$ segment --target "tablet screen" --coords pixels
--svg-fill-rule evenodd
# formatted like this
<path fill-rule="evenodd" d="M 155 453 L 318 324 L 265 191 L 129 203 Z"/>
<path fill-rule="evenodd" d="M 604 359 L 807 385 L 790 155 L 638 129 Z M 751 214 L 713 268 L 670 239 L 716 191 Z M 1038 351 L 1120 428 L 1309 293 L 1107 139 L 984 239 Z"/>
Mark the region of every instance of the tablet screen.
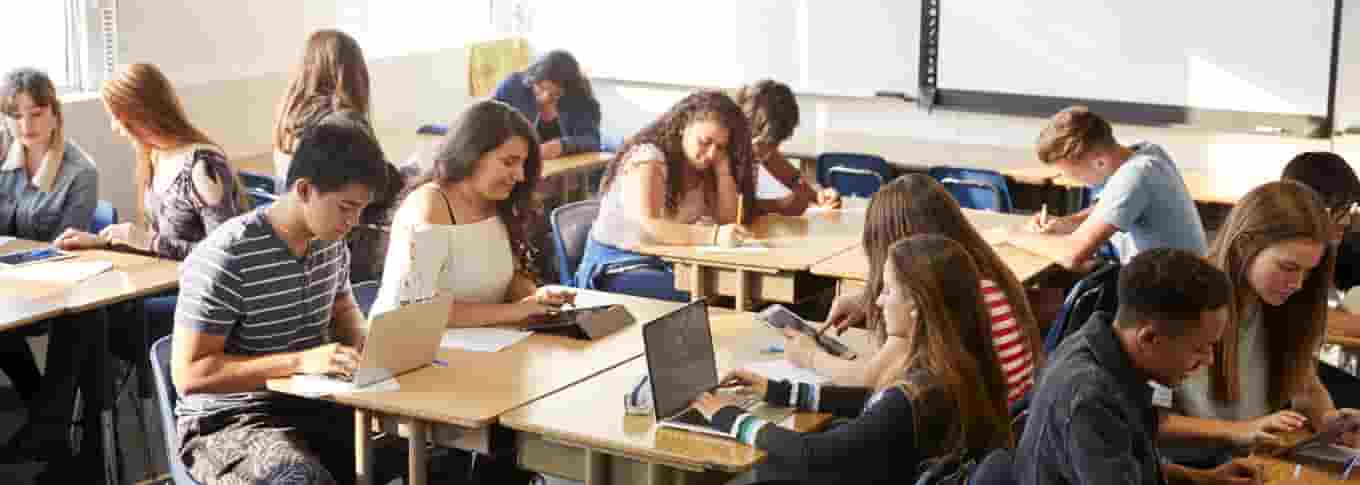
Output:
<path fill-rule="evenodd" d="M 68 256 L 68 254 L 54 248 L 49 247 L 10 253 L 0 255 L 0 263 L 13 266 L 23 265 L 56 258 L 60 258 Z"/>

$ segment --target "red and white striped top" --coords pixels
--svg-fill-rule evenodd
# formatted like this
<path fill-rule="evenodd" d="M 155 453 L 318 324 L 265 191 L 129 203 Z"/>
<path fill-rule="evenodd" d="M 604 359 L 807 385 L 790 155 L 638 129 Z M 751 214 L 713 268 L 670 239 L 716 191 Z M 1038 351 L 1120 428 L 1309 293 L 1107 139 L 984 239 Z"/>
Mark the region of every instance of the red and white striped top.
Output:
<path fill-rule="evenodd" d="M 1007 386 L 1008 405 L 1023 397 L 1033 386 L 1034 377 L 1033 368 L 1033 358 L 1026 344 L 1024 332 L 1013 315 L 1013 311 L 1004 292 L 992 280 L 984 279 L 980 281 L 984 303 L 990 313 L 993 342 Z"/>

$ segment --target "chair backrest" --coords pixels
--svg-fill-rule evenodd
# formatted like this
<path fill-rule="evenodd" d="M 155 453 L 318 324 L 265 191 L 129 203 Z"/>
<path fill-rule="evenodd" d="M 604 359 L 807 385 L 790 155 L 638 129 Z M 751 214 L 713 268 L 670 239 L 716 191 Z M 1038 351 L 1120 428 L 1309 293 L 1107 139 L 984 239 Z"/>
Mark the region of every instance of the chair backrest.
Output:
<path fill-rule="evenodd" d="M 560 283 L 567 286 L 578 286 L 575 281 L 575 273 L 583 255 L 591 227 L 598 214 L 600 204 L 598 200 L 584 200 L 563 205 L 553 210 L 550 215 L 550 222 L 554 247 L 556 264 Z"/>
<path fill-rule="evenodd" d="M 1010 450 L 1002 448 L 990 451 L 978 466 L 969 481 L 969 485 L 1010 485 L 1018 483 L 1014 468 L 1014 456 Z"/>
<path fill-rule="evenodd" d="M 118 217 L 116 208 L 110 202 L 103 200 L 98 200 L 91 223 L 90 229 L 93 234 L 99 234 L 104 228 L 118 223 Z"/>
<path fill-rule="evenodd" d="M 886 160 L 879 156 L 867 154 L 830 152 L 819 155 L 817 159 L 817 183 L 823 186 L 834 188 L 843 195 L 861 197 L 869 197 L 884 183 L 892 177 L 892 171 Z"/>
<path fill-rule="evenodd" d="M 178 396 L 171 379 L 170 363 L 172 336 L 168 335 L 157 339 L 152 345 L 149 352 L 150 366 L 153 374 L 159 412 L 166 450 L 166 456 L 172 477 L 177 485 L 197 485 L 196 481 L 191 478 L 179 458 L 179 445 L 174 411 Z"/>
<path fill-rule="evenodd" d="M 361 311 L 365 317 L 369 316 L 369 311 L 371 307 L 376 299 L 380 286 L 380 281 L 374 280 L 370 280 L 351 284 L 351 290 L 355 300 Z"/>
<path fill-rule="evenodd" d="M 247 191 L 252 204 L 252 209 L 257 208 L 266 207 L 277 201 L 278 197 L 277 195 L 258 189 L 252 188 Z"/>
<path fill-rule="evenodd" d="M 1078 330 L 1097 311 L 1113 313 L 1117 310 L 1118 300 L 1118 277 L 1120 266 L 1117 262 L 1108 262 L 1081 279 L 1069 291 L 1056 319 L 1045 338 L 1045 352 L 1051 354 L 1065 338 Z"/>
<path fill-rule="evenodd" d="M 240 171 L 238 174 L 243 185 L 250 191 L 260 190 L 270 194 L 279 194 L 279 184 L 277 180 L 273 175 L 244 171 Z"/>
<path fill-rule="evenodd" d="M 1007 179 L 997 171 L 991 170 L 941 166 L 930 168 L 929 174 L 943 184 L 963 207 L 980 210 L 991 210 L 1001 212 L 1010 212 L 1014 209 Z"/>

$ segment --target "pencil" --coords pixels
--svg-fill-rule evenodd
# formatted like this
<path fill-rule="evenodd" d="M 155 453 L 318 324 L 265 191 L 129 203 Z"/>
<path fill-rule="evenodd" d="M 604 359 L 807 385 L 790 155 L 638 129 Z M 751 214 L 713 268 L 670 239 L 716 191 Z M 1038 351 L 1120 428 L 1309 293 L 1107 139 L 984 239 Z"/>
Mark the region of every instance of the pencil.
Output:
<path fill-rule="evenodd" d="M 737 218 L 736 223 L 740 225 L 744 223 L 744 197 L 740 194 L 738 194 L 737 205 Z"/>
<path fill-rule="evenodd" d="M 1047 204 L 1045 203 L 1041 205 L 1041 209 L 1039 215 L 1039 222 L 1041 226 L 1046 226 L 1048 218 Z"/>

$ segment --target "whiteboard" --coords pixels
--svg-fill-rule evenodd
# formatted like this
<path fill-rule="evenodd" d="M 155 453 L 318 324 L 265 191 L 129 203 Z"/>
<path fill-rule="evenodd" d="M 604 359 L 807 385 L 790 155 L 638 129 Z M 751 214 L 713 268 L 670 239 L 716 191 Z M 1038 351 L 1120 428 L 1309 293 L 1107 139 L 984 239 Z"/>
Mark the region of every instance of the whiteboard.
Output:
<path fill-rule="evenodd" d="M 593 0 L 573 2 L 533 2 L 529 37 L 536 51 L 566 49 L 576 56 L 591 77 L 701 87 L 732 88 L 766 77 L 788 84 L 800 93 L 867 96 L 880 89 L 915 93 L 920 0 L 886 2 L 875 0 L 697 0 L 682 2 L 654 0 Z"/>
<path fill-rule="evenodd" d="M 1291 0 L 1287 2 L 1245 2 L 1228 0 L 1106 0 L 1075 2 L 1068 0 L 1028 0 L 1024 2 L 999 2 L 992 0 L 949 0 L 941 4 L 939 88 L 1120 101 L 1255 112 L 1313 115 L 1326 114 L 1334 0 Z"/>

